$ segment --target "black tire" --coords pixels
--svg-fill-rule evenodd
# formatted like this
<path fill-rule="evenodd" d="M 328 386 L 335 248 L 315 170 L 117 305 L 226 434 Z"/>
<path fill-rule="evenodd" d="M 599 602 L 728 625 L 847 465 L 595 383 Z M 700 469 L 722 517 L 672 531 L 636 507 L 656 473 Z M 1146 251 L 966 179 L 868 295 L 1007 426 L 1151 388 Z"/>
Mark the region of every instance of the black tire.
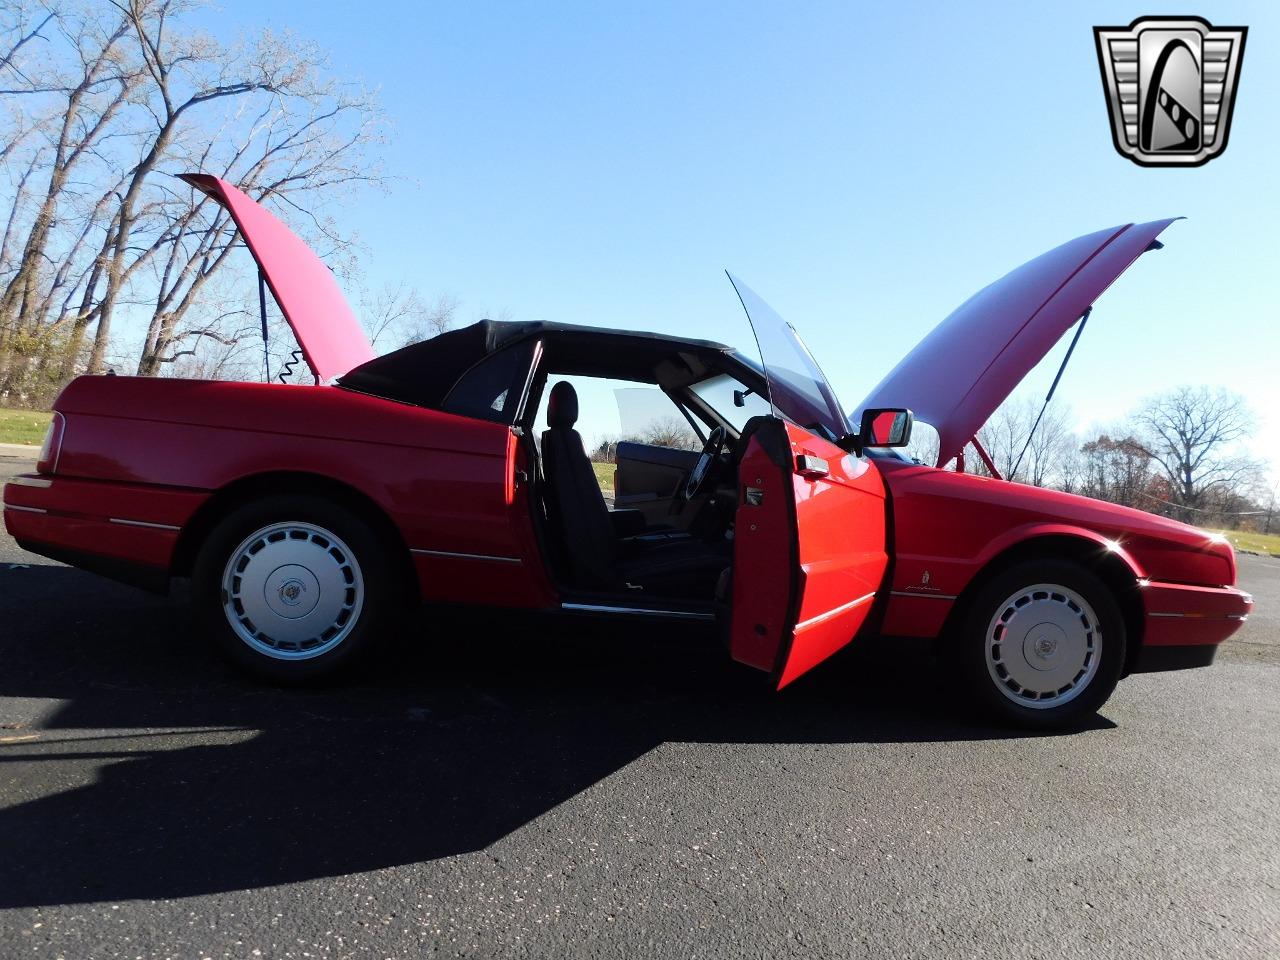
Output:
<path fill-rule="evenodd" d="M 201 547 L 193 568 L 191 590 L 192 606 L 206 634 L 225 657 L 252 676 L 275 684 L 302 685 L 330 680 L 347 673 L 370 655 L 403 610 L 403 586 L 393 567 L 389 546 L 357 514 L 323 497 L 301 494 L 267 496 L 239 506 L 220 521 Z M 241 635 L 257 626 L 245 618 L 242 606 L 238 617 L 223 604 L 231 596 L 224 587 L 224 574 L 234 552 L 247 564 L 256 561 L 238 552 L 247 539 L 262 530 L 292 523 L 299 528 L 284 535 L 304 542 L 303 550 L 318 549 L 316 567 L 327 562 L 324 534 L 332 535 L 347 551 L 333 544 L 335 571 L 319 571 L 329 579 L 308 581 L 317 599 L 310 602 L 321 615 L 320 598 L 344 593 L 341 587 L 329 588 L 338 574 L 358 579 L 359 593 L 328 627 L 339 639 L 313 640 L 313 650 L 282 648 L 273 654 L 264 649 L 274 642 L 268 635 L 272 623 L 286 624 L 267 610 L 259 638 L 252 641 Z M 279 588 L 280 603 L 290 589 L 294 598 L 308 589 L 293 579 L 292 586 Z M 272 566 L 269 555 L 264 553 L 261 570 Z M 262 593 L 271 594 L 272 581 L 267 580 Z M 314 531 L 309 540 L 302 535 L 308 530 Z M 346 620 L 336 623 L 345 611 Z"/>
<path fill-rule="evenodd" d="M 1074 729 L 1093 717 L 1112 694 L 1122 674 L 1126 656 L 1126 629 L 1121 610 L 1110 588 L 1087 569 L 1071 561 L 1047 559 L 1021 563 L 999 573 L 980 586 L 965 608 L 959 639 L 959 672 L 975 704 L 986 714 L 1006 723 L 1037 730 Z M 1089 621 L 1066 592 L 1038 591 L 1033 602 L 1042 605 L 1050 615 L 1055 604 L 1066 618 L 1079 615 L 1085 642 L 1095 644 L 1095 653 L 1085 655 L 1077 675 L 1081 677 L 1064 702 L 1038 707 L 1028 705 L 1035 700 L 1008 669 L 1020 655 L 1027 664 L 1041 657 L 1039 649 L 1046 649 L 1049 664 L 1057 651 L 1056 633 L 1037 632 L 1039 626 L 1023 632 L 1012 618 L 1005 630 L 991 628 L 997 616 L 1017 617 L 1017 607 L 1007 602 L 1016 595 L 1038 585 L 1059 585 L 1091 607 L 1098 631 L 1082 626 Z M 997 631 L 1007 638 L 1003 644 L 996 641 Z M 1043 648 L 1035 646 L 1042 637 L 1048 637 Z M 1027 667 L 1016 664 L 1026 677 Z M 1045 697 L 1066 695 L 1044 692 Z M 1039 618 L 1024 619 L 1023 626 Z M 1063 669 L 1072 670 L 1068 658 Z M 1015 644 L 1014 636 L 1026 638 Z M 1090 669 L 1091 657 L 1097 658 Z"/>

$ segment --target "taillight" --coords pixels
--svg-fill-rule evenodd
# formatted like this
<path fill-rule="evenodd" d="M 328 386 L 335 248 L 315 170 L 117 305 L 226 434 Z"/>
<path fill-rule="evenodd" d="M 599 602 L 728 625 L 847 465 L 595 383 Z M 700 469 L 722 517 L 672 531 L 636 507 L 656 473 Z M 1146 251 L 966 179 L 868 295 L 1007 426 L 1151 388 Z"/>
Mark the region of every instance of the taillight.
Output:
<path fill-rule="evenodd" d="M 55 412 L 46 433 L 36 466 L 37 472 L 44 474 L 54 474 L 56 470 L 64 434 L 65 420 L 62 414 Z"/>

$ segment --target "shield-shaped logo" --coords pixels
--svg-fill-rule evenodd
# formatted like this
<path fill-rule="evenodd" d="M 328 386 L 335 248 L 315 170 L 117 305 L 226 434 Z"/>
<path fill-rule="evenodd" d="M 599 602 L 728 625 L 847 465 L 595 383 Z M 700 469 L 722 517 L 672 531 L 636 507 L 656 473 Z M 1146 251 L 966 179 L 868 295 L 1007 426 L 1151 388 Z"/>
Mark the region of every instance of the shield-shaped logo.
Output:
<path fill-rule="evenodd" d="M 1127 27 L 1094 27 L 1094 31 L 1116 151 L 1143 166 L 1199 166 L 1221 153 L 1226 148 L 1247 27 L 1215 27 L 1199 17 L 1146 17 L 1135 20 Z"/>

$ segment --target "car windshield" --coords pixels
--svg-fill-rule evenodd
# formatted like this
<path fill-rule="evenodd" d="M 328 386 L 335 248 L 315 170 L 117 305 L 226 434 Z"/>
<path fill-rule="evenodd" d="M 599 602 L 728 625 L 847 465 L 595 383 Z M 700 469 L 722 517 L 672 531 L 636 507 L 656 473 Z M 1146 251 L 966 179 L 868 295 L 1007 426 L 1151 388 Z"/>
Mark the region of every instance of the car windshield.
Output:
<path fill-rule="evenodd" d="M 748 390 L 743 384 L 733 377 L 726 374 L 719 374 L 692 385 L 690 389 L 740 434 L 748 420 L 756 416 L 770 414 L 772 410 L 768 399 Z M 735 404 L 735 393 L 743 394 L 741 407 Z"/>
<path fill-rule="evenodd" d="M 851 432 L 849 423 L 829 382 L 794 328 L 746 285 L 730 274 L 729 278 L 738 294 L 753 329 L 767 378 L 774 413 L 836 441 Z"/>

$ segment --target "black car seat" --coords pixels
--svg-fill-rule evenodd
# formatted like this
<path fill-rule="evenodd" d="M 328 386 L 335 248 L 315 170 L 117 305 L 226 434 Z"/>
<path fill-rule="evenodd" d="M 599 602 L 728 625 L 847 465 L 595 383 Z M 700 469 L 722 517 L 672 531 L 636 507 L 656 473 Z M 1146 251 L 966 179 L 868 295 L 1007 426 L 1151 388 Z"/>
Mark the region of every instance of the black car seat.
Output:
<path fill-rule="evenodd" d="M 602 587 L 616 580 L 615 555 L 615 538 L 606 503 L 579 434 L 574 428 L 579 412 L 578 397 L 571 383 L 560 381 L 551 389 L 547 407 L 548 430 L 543 432 L 541 446 L 542 466 L 546 484 L 545 502 L 549 521 L 566 552 L 575 582 Z"/>
<path fill-rule="evenodd" d="M 657 595 L 703 596 L 710 600 L 717 579 L 730 560 L 728 545 L 709 545 L 696 540 L 646 542 L 640 538 L 618 539 L 593 468 L 575 426 L 580 408 L 573 385 L 562 380 L 551 389 L 547 409 L 548 428 L 542 435 L 542 464 L 545 481 L 545 504 L 549 523 L 564 549 L 574 584 L 599 589 L 631 587 Z"/>

